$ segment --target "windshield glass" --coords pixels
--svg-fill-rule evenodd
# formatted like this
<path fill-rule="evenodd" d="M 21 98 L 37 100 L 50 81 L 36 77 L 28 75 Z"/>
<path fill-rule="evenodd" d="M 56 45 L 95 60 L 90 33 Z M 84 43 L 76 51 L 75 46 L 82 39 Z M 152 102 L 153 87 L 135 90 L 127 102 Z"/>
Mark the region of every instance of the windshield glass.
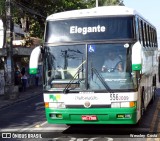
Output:
<path fill-rule="evenodd" d="M 89 72 L 88 70 L 89 89 L 94 90 L 102 90 L 106 89 L 106 85 L 112 90 L 123 90 L 134 89 L 135 85 L 133 79 L 133 74 L 131 68 L 131 48 L 129 48 L 129 44 L 92 44 L 88 45 L 88 64 Z"/>
<path fill-rule="evenodd" d="M 135 72 L 132 72 L 131 51 L 132 44 L 116 44 L 101 43 L 97 44 L 92 44 L 74 45 L 76 44 L 71 45 L 55 46 L 44 47 L 44 52 L 43 56 L 44 60 L 43 64 L 44 68 L 44 89 L 51 91 L 59 91 L 67 93 L 70 91 L 82 91 L 86 90 L 91 91 L 126 91 L 135 90 L 137 87 L 137 82 L 135 76 Z"/>
<path fill-rule="evenodd" d="M 70 87 L 74 89 L 79 88 L 85 76 L 85 65 L 86 61 L 85 56 L 85 45 L 70 45 L 68 46 L 49 47 L 45 47 L 44 60 L 44 68 L 45 76 L 44 74 L 45 85 L 45 89 L 49 90 L 50 89 L 62 89 L 66 88 L 67 84 L 73 79 L 75 80 L 71 85 Z"/>

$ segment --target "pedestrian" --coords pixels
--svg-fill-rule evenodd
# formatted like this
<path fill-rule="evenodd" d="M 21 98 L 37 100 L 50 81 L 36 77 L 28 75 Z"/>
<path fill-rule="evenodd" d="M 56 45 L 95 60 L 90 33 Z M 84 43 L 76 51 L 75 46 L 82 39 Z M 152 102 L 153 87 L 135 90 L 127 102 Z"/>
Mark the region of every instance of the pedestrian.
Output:
<path fill-rule="evenodd" d="M 39 78 L 40 76 L 39 71 L 35 76 L 35 85 L 38 86 L 39 82 Z"/>
<path fill-rule="evenodd" d="M 25 72 L 25 68 L 23 67 L 21 71 L 21 76 L 22 74 L 21 78 L 22 84 L 22 91 L 26 91 L 27 81 L 27 77 Z"/>
<path fill-rule="evenodd" d="M 21 73 L 18 67 L 16 67 L 15 74 L 15 85 L 20 85 L 21 81 Z"/>
<path fill-rule="evenodd" d="M 26 91 L 27 81 L 27 77 L 24 73 L 24 76 L 23 74 L 21 78 L 22 84 L 22 91 Z"/>

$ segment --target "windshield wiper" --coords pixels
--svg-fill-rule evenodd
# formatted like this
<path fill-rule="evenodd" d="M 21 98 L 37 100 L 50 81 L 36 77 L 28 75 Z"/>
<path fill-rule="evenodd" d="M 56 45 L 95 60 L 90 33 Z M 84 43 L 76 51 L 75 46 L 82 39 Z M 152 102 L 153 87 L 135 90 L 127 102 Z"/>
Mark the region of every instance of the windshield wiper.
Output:
<path fill-rule="evenodd" d="M 107 92 L 112 93 L 113 93 L 113 92 L 105 81 L 101 75 L 96 69 L 92 67 L 91 70 L 93 72 L 94 72 L 101 82 L 105 88 L 106 88 Z"/>
<path fill-rule="evenodd" d="M 69 89 L 71 85 L 78 76 L 78 81 L 73 84 L 79 84 L 79 82 L 83 81 L 81 80 L 85 78 L 79 79 L 79 73 L 81 70 L 83 75 L 83 70 L 84 70 L 83 66 L 86 61 L 85 59 L 82 63 L 83 64 L 81 64 L 77 67 L 78 69 L 74 76 L 73 77 L 69 82 L 65 88 L 64 87 L 63 93 L 68 93 L 71 89 L 69 91 Z M 75 88 L 76 88 L 76 87 L 75 86 Z"/>
<path fill-rule="evenodd" d="M 80 79 L 78 77 L 78 79 L 75 83 L 74 81 L 78 76 L 80 71 L 83 71 L 80 67 L 73 77 L 69 82 L 65 88 L 64 87 L 63 93 L 67 93 L 72 89 L 69 89 L 72 83 L 73 84 L 74 83 L 75 84 L 79 84 L 82 80 L 84 78 Z M 76 87 L 75 86 L 75 88 L 76 88 Z"/>

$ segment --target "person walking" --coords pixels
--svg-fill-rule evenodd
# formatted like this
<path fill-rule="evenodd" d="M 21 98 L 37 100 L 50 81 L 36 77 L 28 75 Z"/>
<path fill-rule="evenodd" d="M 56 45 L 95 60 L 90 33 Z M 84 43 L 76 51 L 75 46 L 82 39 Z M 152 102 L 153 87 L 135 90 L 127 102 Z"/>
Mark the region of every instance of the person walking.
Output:
<path fill-rule="evenodd" d="M 18 67 L 16 67 L 15 74 L 15 85 L 20 85 L 21 79 L 21 73 Z"/>
<path fill-rule="evenodd" d="M 38 86 L 39 84 L 39 78 L 40 76 L 39 71 L 35 76 L 35 85 Z"/>
<path fill-rule="evenodd" d="M 21 71 L 21 76 L 22 74 L 21 78 L 22 84 L 22 91 L 26 91 L 27 81 L 27 77 L 25 72 L 25 68 L 23 67 Z"/>

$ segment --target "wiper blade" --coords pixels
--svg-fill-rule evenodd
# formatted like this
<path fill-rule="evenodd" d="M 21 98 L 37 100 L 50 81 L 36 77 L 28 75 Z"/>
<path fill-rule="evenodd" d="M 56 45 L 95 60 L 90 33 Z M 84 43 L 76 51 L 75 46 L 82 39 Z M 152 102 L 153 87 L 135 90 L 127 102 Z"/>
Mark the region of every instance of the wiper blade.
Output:
<path fill-rule="evenodd" d="M 78 83 L 77 84 L 83 79 L 78 79 L 77 83 L 76 81 L 75 83 L 74 81 L 77 77 L 79 74 L 79 72 L 83 69 L 78 69 L 78 70 L 73 77 L 69 82 L 65 88 L 64 87 L 63 93 L 68 93 L 70 90 L 69 89 L 72 83 L 73 84 L 74 82 L 74 84 Z"/>
<path fill-rule="evenodd" d="M 63 93 L 68 93 L 70 90 L 69 89 L 71 85 L 79 74 L 79 72 L 84 70 L 83 65 L 86 61 L 87 60 L 83 61 L 83 63 L 82 64 L 78 66 L 78 70 L 77 71 L 73 77 L 69 82 L 65 88 L 64 87 Z M 78 79 L 78 81 L 74 83 L 79 83 L 83 78 L 82 79 Z M 81 69 L 81 67 L 82 67 L 82 68 Z M 82 71 L 82 73 L 83 73 L 83 72 Z"/>
<path fill-rule="evenodd" d="M 92 67 L 91 69 L 96 75 L 99 79 L 105 88 L 106 88 L 107 92 L 112 93 L 113 93 L 113 92 L 105 81 L 101 75 L 96 69 Z"/>

